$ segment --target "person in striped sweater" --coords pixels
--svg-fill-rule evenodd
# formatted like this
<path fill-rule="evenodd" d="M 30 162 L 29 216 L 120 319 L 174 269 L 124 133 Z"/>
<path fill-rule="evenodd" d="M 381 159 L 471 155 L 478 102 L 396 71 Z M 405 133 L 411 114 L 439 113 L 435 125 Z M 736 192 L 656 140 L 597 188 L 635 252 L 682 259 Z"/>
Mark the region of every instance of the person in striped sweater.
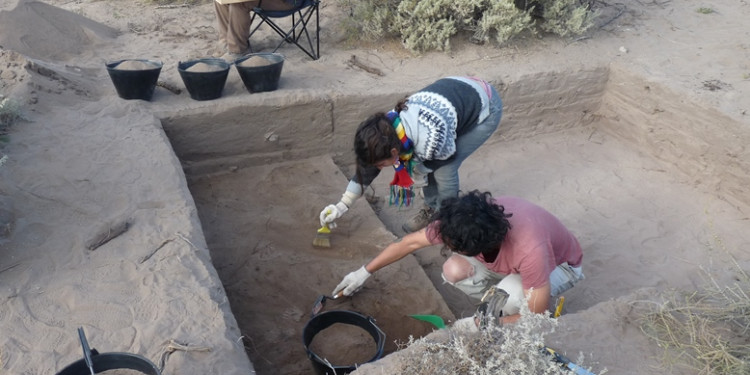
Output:
<path fill-rule="evenodd" d="M 335 221 L 343 216 L 384 168 L 394 167 L 394 177 L 391 184 L 389 204 L 409 206 L 419 191 L 424 199 L 423 206 L 416 215 L 407 221 L 402 228 L 407 234 L 426 227 L 430 216 L 439 208 L 441 200 L 459 196 L 459 166 L 498 129 L 502 114 L 502 101 L 496 89 L 480 78 L 452 76 L 440 79 L 399 101 L 392 111 L 375 113 L 359 125 L 354 138 L 354 149 L 356 157 L 356 172 L 351 178 L 339 202 L 325 207 L 320 214 L 320 226 L 336 227 Z"/>

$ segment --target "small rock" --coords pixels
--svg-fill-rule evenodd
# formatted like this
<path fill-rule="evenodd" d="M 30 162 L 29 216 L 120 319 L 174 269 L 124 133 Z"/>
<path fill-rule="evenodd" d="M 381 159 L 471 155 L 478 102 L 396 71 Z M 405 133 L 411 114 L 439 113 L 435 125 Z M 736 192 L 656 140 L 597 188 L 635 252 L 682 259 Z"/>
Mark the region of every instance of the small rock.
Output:
<path fill-rule="evenodd" d="M 17 76 L 16 72 L 12 70 L 3 70 L 0 74 L 0 78 L 1 78 L 6 81 L 9 81 L 15 79 Z"/>
<path fill-rule="evenodd" d="M 628 49 L 626 47 L 622 46 L 620 46 L 619 49 L 620 52 L 623 53 L 628 53 Z"/>
<path fill-rule="evenodd" d="M 268 141 L 273 142 L 277 142 L 278 140 L 278 135 L 273 133 L 268 133 L 265 135 L 265 139 Z"/>

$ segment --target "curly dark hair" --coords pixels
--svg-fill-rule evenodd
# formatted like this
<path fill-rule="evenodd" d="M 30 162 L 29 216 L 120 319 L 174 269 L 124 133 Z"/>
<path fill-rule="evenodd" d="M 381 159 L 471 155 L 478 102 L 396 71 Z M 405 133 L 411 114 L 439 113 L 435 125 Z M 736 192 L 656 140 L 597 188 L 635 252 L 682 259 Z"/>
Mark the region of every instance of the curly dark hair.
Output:
<path fill-rule="evenodd" d="M 474 190 L 455 198 L 449 198 L 442 201 L 440 208 L 432 219 L 439 221 L 438 229 L 442 240 L 446 247 L 457 253 L 468 256 L 475 256 L 482 254 L 486 262 L 491 262 L 495 260 L 500 250 L 501 245 L 512 226 L 507 219 L 513 215 L 505 212 L 505 207 L 493 202 L 491 193 Z"/>

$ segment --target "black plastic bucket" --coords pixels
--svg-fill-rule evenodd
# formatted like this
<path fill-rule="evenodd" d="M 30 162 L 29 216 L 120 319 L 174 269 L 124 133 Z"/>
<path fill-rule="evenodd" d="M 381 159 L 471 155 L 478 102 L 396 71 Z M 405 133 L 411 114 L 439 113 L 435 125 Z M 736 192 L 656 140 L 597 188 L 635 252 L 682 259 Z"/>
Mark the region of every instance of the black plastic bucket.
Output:
<path fill-rule="evenodd" d="M 340 375 L 347 374 L 353 371 L 362 363 L 346 365 L 330 364 L 324 359 L 310 350 L 309 346 L 316 334 L 336 323 L 348 324 L 362 328 L 371 335 L 377 348 L 376 354 L 369 360 L 364 363 L 372 362 L 381 358 L 383 353 L 385 338 L 385 334 L 375 323 L 373 318 L 365 316 L 357 312 L 341 310 L 334 310 L 314 315 L 305 326 L 303 332 L 303 342 L 308 356 L 311 361 L 317 375 Z"/>
<path fill-rule="evenodd" d="M 163 63 L 159 61 L 143 59 L 127 59 L 106 63 L 106 68 L 119 96 L 124 99 L 138 99 L 150 101 L 153 95 Z M 150 68 L 140 70 L 120 69 L 116 68 L 122 63 L 127 61 L 142 62 Z"/>
<path fill-rule="evenodd" d="M 101 373 L 109 370 L 122 369 L 129 369 L 138 371 L 146 375 L 160 375 L 159 369 L 149 360 L 137 354 L 113 352 L 99 354 L 94 348 L 91 352 L 92 365 L 95 373 Z M 81 359 L 69 365 L 56 374 L 58 375 L 90 375 L 90 371 L 84 359 Z"/>
<path fill-rule="evenodd" d="M 249 92 L 253 93 L 269 91 L 275 91 L 278 87 L 279 83 L 284 61 L 283 55 L 276 53 L 253 53 L 244 56 L 236 60 L 234 64 L 245 86 Z M 262 58 L 269 61 L 266 65 L 252 66 L 243 66 L 241 64 L 252 58 L 255 59 Z"/>
<path fill-rule="evenodd" d="M 221 97 L 226 82 L 230 67 L 229 63 L 222 59 L 216 58 L 204 58 L 178 63 L 178 71 L 192 99 L 197 100 L 211 100 Z M 203 63 L 220 68 L 220 70 L 204 72 L 192 71 L 188 69 L 199 63 Z"/>

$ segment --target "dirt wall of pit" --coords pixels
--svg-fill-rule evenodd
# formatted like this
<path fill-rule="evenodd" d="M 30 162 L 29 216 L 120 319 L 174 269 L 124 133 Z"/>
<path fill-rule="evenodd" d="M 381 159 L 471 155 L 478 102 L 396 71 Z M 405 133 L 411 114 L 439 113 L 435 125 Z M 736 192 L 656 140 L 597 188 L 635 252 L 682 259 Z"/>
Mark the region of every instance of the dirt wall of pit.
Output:
<path fill-rule="evenodd" d="M 614 65 L 611 69 L 601 108 L 596 115 L 605 119 L 606 124 L 602 129 L 629 143 L 647 151 L 652 157 L 672 166 L 671 171 L 676 172 L 675 177 L 703 191 L 716 194 L 718 199 L 725 200 L 737 207 L 744 207 L 750 204 L 750 199 L 742 187 L 750 185 L 750 151 L 744 141 L 750 134 L 748 129 L 717 110 L 688 101 L 682 95 L 633 73 L 622 67 Z"/>
<path fill-rule="evenodd" d="M 335 162 L 348 174 L 352 171 L 353 160 L 352 139 L 357 125 L 373 112 L 390 110 L 400 98 L 413 92 L 391 87 L 390 92 L 376 91 L 354 95 L 347 93 L 304 90 L 281 90 L 262 94 L 262 98 L 250 101 L 242 98 L 228 98 L 217 104 L 211 103 L 214 115 L 204 110 L 205 103 L 197 103 L 178 112 L 157 113 L 177 155 L 183 163 L 186 173 L 194 175 L 214 173 L 230 166 L 235 167 L 251 166 L 331 154 Z M 590 122 L 592 113 L 599 108 L 608 78 L 608 67 L 572 72 L 545 72 L 516 77 L 510 81 L 487 75 L 488 79 L 497 89 L 504 101 L 504 111 L 500 129 L 488 143 L 554 132 L 579 126 Z"/>

